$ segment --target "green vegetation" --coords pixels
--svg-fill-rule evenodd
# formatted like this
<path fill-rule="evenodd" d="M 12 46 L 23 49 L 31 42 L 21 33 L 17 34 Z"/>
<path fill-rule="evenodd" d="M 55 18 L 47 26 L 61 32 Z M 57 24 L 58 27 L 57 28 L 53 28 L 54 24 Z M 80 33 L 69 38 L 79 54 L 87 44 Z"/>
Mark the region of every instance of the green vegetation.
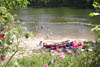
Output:
<path fill-rule="evenodd" d="M 67 7 L 65 6 L 69 7 L 82 8 L 88 8 L 93 7 L 91 5 L 93 2 L 93 0 L 29 0 L 30 2 L 31 7 L 32 6 L 36 6 L 37 8 L 37 6 L 42 7 L 55 7 L 62 6 Z"/>
<path fill-rule="evenodd" d="M 98 2 L 94 2 L 93 5 L 95 9 L 95 12 L 91 13 L 90 12 L 90 16 L 93 16 L 91 17 L 96 16 L 100 15 L 100 6 L 99 8 L 100 4 Z M 91 29 L 91 31 L 95 31 L 99 34 L 97 34 L 98 36 L 96 37 L 100 38 L 100 25 L 96 25 L 95 27 Z"/>
<path fill-rule="evenodd" d="M 34 54 L 30 57 L 24 57 L 23 55 L 23 58 L 19 59 L 18 58 L 16 62 L 16 58 L 12 60 L 12 61 L 11 65 L 10 62 L 13 57 L 17 52 L 18 51 L 18 47 L 23 36 L 22 33 L 23 33 L 23 29 L 18 23 L 14 17 L 10 12 L 11 10 L 22 7 L 26 7 L 29 2 L 26 0 L 13 0 L 15 1 L 7 0 L 0 0 L 0 66 L 3 67 L 12 67 L 16 66 L 23 67 L 44 67 L 45 64 L 48 64 L 49 66 L 50 67 L 67 67 L 65 66 L 72 67 L 98 67 L 100 66 L 99 62 L 100 64 L 100 57 L 99 52 L 100 54 L 100 49 L 99 49 L 100 47 L 98 43 L 96 46 L 96 50 L 95 48 L 93 52 L 89 51 L 86 51 L 82 53 L 78 54 L 74 54 L 74 53 L 70 55 L 71 54 L 65 54 L 64 53 L 65 57 L 64 59 L 59 58 L 58 54 L 57 54 L 54 56 L 50 56 L 50 53 L 49 52 L 37 54 Z M 81 8 L 87 8 L 87 6 L 91 7 L 90 5 L 92 2 L 92 0 L 91 1 L 87 0 L 76 0 L 78 1 L 74 0 L 31 0 L 31 5 L 36 6 L 50 7 L 53 6 L 68 6 L 73 7 L 73 6 Z M 96 26 L 97 27 L 92 30 L 96 30 L 99 34 L 100 32 L 99 25 L 98 27 Z M 27 39 L 31 34 L 29 33 L 27 33 L 25 35 Z M 66 22 L 67 21 L 62 19 L 60 20 L 59 21 L 59 22 L 62 21 Z M 97 12 L 99 12 L 98 9 L 97 10 L 96 8 Z M 100 34 L 98 37 L 100 38 Z M 80 5 L 81 3 L 81 7 Z M 54 19 L 53 21 L 55 21 Z"/>
<path fill-rule="evenodd" d="M 47 53 L 34 54 L 30 57 L 24 57 L 20 59 L 15 60 L 17 59 L 14 60 L 16 61 L 13 60 L 11 64 L 10 63 L 9 67 L 14 67 L 15 65 L 19 67 L 44 67 L 45 64 L 48 64 L 48 67 L 67 67 L 65 66 L 70 67 L 99 67 L 100 65 L 98 61 L 100 60 L 96 57 L 98 57 L 100 56 L 96 54 L 100 53 L 100 50 L 99 52 L 100 49 L 95 49 L 94 48 L 94 52 L 92 51 L 86 51 L 79 54 L 64 54 L 65 58 L 63 59 L 60 58 L 56 52 L 54 56 L 50 56 L 50 53 L 48 52 L 49 53 L 45 52 Z M 16 63 L 18 64 L 15 64 Z"/>
<path fill-rule="evenodd" d="M 100 50 L 100 46 L 99 44 L 96 48 L 94 55 L 93 61 L 94 60 L 92 63 L 91 67 L 99 67 L 100 66 L 99 62 L 100 64 L 100 54 L 99 56 Z M 94 1 L 93 5 L 95 9 L 95 13 L 91 13 L 90 12 L 91 16 L 95 16 L 100 15 L 100 4 L 98 2 L 100 2 L 100 1 L 99 1 L 95 2 Z M 100 37 L 100 25 L 96 25 L 95 27 L 90 30 L 92 31 L 96 31 L 97 33 L 98 41 L 100 44 L 100 39 L 99 41 Z"/>
<path fill-rule="evenodd" d="M 7 67 L 10 61 L 17 52 L 18 50 L 18 45 L 19 45 L 21 40 L 19 39 L 22 38 L 23 34 L 22 36 L 22 32 L 23 28 L 19 25 L 18 26 L 18 22 L 15 20 L 14 16 L 9 12 L 12 10 L 18 8 L 27 6 L 28 2 L 27 0 L 13 0 L 15 1 L 7 0 L 0 0 L 0 67 Z"/>
<path fill-rule="evenodd" d="M 14 9 L 23 7 L 27 7 L 26 6 L 29 2 L 26 0 L 13 0 L 15 1 L 9 0 L 0 0 L 0 7 L 6 7 L 8 9 Z"/>

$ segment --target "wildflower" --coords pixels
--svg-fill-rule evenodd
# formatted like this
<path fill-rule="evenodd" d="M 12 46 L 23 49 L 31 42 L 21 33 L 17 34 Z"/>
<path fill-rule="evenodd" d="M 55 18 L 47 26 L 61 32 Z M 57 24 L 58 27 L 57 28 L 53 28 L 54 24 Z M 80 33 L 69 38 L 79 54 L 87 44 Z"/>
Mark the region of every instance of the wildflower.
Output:
<path fill-rule="evenodd" d="M 7 33 L 7 30 L 3 30 L 4 33 Z"/>
<path fill-rule="evenodd" d="M 48 64 L 45 64 L 44 67 L 48 67 Z"/>
<path fill-rule="evenodd" d="M 81 42 L 80 41 L 80 46 L 83 46 L 81 47 L 86 48 L 85 44 Z"/>
<path fill-rule="evenodd" d="M 5 55 L 2 59 L 2 61 L 5 61 L 6 60 L 6 56 Z"/>
<path fill-rule="evenodd" d="M 3 39 L 4 37 L 4 35 L 0 35 L 0 38 Z"/>
<path fill-rule="evenodd" d="M 62 53 L 60 53 L 59 56 L 60 58 L 62 55 Z"/>
<path fill-rule="evenodd" d="M 50 53 L 51 56 L 54 56 L 54 50 L 51 50 Z"/>
<path fill-rule="evenodd" d="M 2 50 L 1 46 L 0 48 L 0 52 Z"/>
<path fill-rule="evenodd" d="M 98 41 L 94 41 L 95 45 L 97 42 Z"/>
<path fill-rule="evenodd" d="M 76 48 L 79 46 L 79 42 L 78 44 L 76 41 L 72 43 L 72 46 Z"/>
<path fill-rule="evenodd" d="M 61 58 L 63 61 L 65 58 L 65 56 L 62 55 Z"/>
<path fill-rule="evenodd" d="M 57 48 L 57 51 L 61 53 L 63 51 L 61 49 Z"/>
<path fill-rule="evenodd" d="M 59 56 L 62 60 L 65 58 L 64 54 L 63 56 L 61 52 L 59 55 Z"/>

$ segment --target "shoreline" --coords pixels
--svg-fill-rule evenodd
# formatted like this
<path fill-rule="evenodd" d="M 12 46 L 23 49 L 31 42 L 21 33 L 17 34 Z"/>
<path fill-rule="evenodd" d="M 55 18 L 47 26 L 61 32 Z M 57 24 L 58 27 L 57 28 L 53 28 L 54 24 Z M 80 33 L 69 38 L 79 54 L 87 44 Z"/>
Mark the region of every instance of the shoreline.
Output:
<path fill-rule="evenodd" d="M 24 56 L 32 56 L 30 55 L 39 53 L 39 50 L 41 53 L 42 50 L 40 44 L 39 46 L 40 41 L 44 41 L 42 42 L 50 44 L 62 42 L 67 40 L 66 39 L 60 40 L 53 40 L 47 39 L 49 40 L 41 39 L 36 39 L 38 38 L 34 39 L 28 38 L 30 39 L 24 39 L 19 46 L 19 50 L 15 56 L 14 57 L 18 58 L 22 58 Z M 81 39 L 76 41 L 81 42 L 85 41 L 85 39 Z M 75 41 L 75 39 L 71 39 L 70 41 Z"/>

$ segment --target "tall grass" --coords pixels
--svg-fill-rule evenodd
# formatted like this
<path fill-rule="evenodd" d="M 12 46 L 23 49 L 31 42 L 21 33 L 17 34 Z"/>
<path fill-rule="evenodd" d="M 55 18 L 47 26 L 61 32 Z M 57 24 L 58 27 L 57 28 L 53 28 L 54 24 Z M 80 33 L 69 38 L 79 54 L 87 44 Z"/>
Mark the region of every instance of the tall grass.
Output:
<path fill-rule="evenodd" d="M 58 55 L 57 54 L 54 56 L 50 56 L 50 53 L 49 52 L 47 53 L 34 54 L 30 57 L 24 57 L 21 59 L 13 60 L 13 62 L 8 66 L 10 67 L 14 67 L 15 64 L 13 63 L 17 61 L 18 64 L 16 64 L 20 67 L 44 67 L 44 64 L 48 64 L 48 67 L 89 67 L 91 65 L 91 61 L 93 58 L 93 52 L 88 52 L 86 51 L 80 54 L 65 54 L 65 59 L 64 60 L 60 59 Z"/>

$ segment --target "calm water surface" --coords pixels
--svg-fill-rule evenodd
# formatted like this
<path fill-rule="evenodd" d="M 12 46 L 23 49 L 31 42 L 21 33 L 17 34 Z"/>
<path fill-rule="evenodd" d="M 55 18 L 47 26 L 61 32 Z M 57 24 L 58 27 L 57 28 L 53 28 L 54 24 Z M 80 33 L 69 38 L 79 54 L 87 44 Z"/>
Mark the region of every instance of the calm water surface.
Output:
<path fill-rule="evenodd" d="M 99 22 L 97 22 L 97 20 L 99 21 L 99 19 L 100 17 L 89 17 L 89 13 L 93 11 L 92 10 L 86 9 L 75 9 L 62 7 L 58 8 L 33 8 L 29 7 L 29 8 L 22 9 L 14 11 L 14 13 L 18 14 L 18 17 L 16 18 L 21 18 L 24 22 L 25 20 L 25 22 L 24 26 L 28 28 L 27 32 L 28 31 L 33 31 L 33 32 L 35 31 L 38 37 L 38 38 L 51 39 L 59 40 L 66 39 L 84 40 L 89 40 L 89 41 L 93 40 L 92 41 L 96 39 L 96 34 L 92 32 L 90 32 L 90 29 L 93 27 L 90 25 L 94 24 L 98 24 Z"/>

